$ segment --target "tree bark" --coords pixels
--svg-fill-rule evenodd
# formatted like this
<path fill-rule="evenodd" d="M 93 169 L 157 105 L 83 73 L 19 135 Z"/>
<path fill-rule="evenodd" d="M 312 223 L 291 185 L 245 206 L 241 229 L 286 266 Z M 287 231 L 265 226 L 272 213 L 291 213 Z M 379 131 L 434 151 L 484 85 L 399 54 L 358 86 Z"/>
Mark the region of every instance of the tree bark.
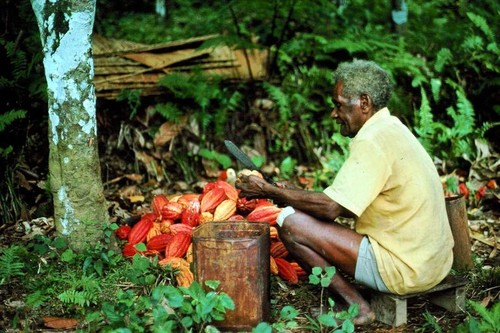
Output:
<path fill-rule="evenodd" d="M 59 234 L 67 237 L 72 248 L 78 251 L 94 245 L 100 240 L 103 234 L 103 224 L 109 224 L 109 218 L 102 184 L 97 143 L 96 108 L 95 88 L 93 83 L 94 69 L 91 39 L 95 14 L 96 0 L 30 0 L 38 23 L 44 55 L 45 74 L 47 83 L 49 122 L 49 175 L 50 187 L 53 197 L 56 229 Z"/>

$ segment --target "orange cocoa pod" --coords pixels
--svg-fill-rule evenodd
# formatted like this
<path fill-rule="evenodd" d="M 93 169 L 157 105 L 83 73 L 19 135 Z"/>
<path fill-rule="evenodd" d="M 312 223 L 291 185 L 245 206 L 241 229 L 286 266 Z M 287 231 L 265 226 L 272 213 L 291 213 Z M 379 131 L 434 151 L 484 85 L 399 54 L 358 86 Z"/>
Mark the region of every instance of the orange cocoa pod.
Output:
<path fill-rule="evenodd" d="M 225 199 L 227 200 L 222 201 L 215 209 L 213 216 L 213 220 L 216 221 L 225 221 L 230 217 L 236 212 L 236 203 L 235 201 L 230 199 Z"/>
<path fill-rule="evenodd" d="M 175 223 L 175 224 L 170 225 L 170 233 L 173 235 L 175 235 L 180 232 L 187 233 L 190 235 L 192 234 L 193 227 L 190 226 L 186 224 L 179 223 Z"/>
<path fill-rule="evenodd" d="M 211 212 L 215 211 L 214 210 L 223 200 L 227 199 L 224 189 L 223 189 L 219 187 L 215 187 L 203 195 L 202 200 L 201 198 L 200 210 L 202 213 L 207 211 Z"/>
<path fill-rule="evenodd" d="M 272 225 L 276 224 L 277 215 L 278 216 L 282 209 L 276 206 L 272 205 L 263 205 L 261 206 L 257 206 L 253 211 L 248 214 L 247 219 L 248 221 L 259 222 L 266 222 Z"/>
<path fill-rule="evenodd" d="M 180 196 L 177 201 L 179 203 L 186 209 L 190 203 L 194 201 L 198 201 L 199 202 L 199 200 L 198 200 L 200 195 L 199 194 L 191 193 L 187 193 Z"/>
<path fill-rule="evenodd" d="M 270 257 L 270 273 L 274 275 L 278 275 L 279 271 L 279 270 L 274 258 L 271 255 Z"/>
<path fill-rule="evenodd" d="M 177 286 L 184 287 L 189 287 L 194 280 L 194 276 L 190 269 L 190 265 L 185 259 L 177 257 L 167 258 L 163 259 L 158 262 L 160 266 L 170 266 L 175 272 L 175 277 Z"/>
<path fill-rule="evenodd" d="M 128 240 L 130 244 L 134 245 L 141 242 L 145 241 L 148 233 L 153 226 L 154 217 L 153 219 L 150 214 L 154 214 L 152 213 L 148 213 L 143 216 L 139 222 L 132 227 L 128 236 Z"/>
<path fill-rule="evenodd" d="M 151 238 L 146 244 L 147 249 L 151 251 L 151 250 L 162 251 L 166 248 L 166 246 L 171 239 L 172 239 L 173 235 L 169 234 L 160 234 L 156 236 Z"/>
<path fill-rule="evenodd" d="M 165 250 L 165 258 L 177 257 L 181 258 L 184 257 L 191 242 L 191 234 L 184 232 L 178 232 L 177 234 L 173 235 L 172 239 L 167 243 Z"/>
<path fill-rule="evenodd" d="M 308 274 L 307 273 L 297 262 L 293 261 L 289 263 L 291 264 L 291 265 L 295 270 L 299 279 L 301 280 L 305 280 L 308 278 Z"/>
<path fill-rule="evenodd" d="M 296 271 L 290 263 L 290 262 L 282 258 L 274 258 L 275 261 L 278 267 L 278 274 L 282 279 L 287 281 L 291 284 L 295 284 L 298 283 L 298 276 Z"/>
<path fill-rule="evenodd" d="M 236 202 L 238 198 L 238 193 L 235 187 L 234 187 L 230 184 L 224 181 L 217 181 L 216 184 L 216 186 L 222 188 L 224 191 L 227 197 L 228 198 Z"/>
<path fill-rule="evenodd" d="M 155 214 L 158 216 L 161 216 L 161 211 L 164 205 L 166 205 L 169 201 L 167 197 L 163 194 L 158 194 L 153 197 L 152 203 L 151 205 Z"/>
<path fill-rule="evenodd" d="M 160 229 L 161 233 L 165 234 L 169 234 L 171 233 L 170 226 L 175 223 L 173 222 L 175 221 L 171 220 L 165 219 L 167 220 L 162 220 L 160 223 Z"/>
<path fill-rule="evenodd" d="M 124 240 L 128 239 L 128 236 L 131 230 L 131 227 L 128 225 L 121 225 L 119 228 L 114 231 L 115 234 L 119 239 Z"/>
<path fill-rule="evenodd" d="M 146 241 L 148 241 L 152 238 L 156 236 L 161 234 L 161 231 L 160 222 L 154 222 L 152 227 L 149 231 L 146 237 Z"/>
<path fill-rule="evenodd" d="M 208 212 L 202 212 L 200 216 L 200 224 L 202 224 L 208 222 L 212 222 L 214 219 L 214 217 L 212 213 Z"/>
<path fill-rule="evenodd" d="M 175 220 L 181 217 L 182 213 L 183 213 L 184 209 L 182 205 L 176 202 L 170 202 L 163 206 L 161 211 L 161 215 L 163 219 L 168 219 Z"/>
<path fill-rule="evenodd" d="M 186 254 L 186 260 L 188 263 L 192 263 L 193 261 L 193 244 L 192 241 L 188 248 Z"/>
<path fill-rule="evenodd" d="M 284 244 L 280 241 L 275 241 L 271 243 L 270 248 L 270 255 L 274 257 L 275 258 L 286 258 L 289 254 L 289 253 Z"/>
<path fill-rule="evenodd" d="M 192 227 L 195 227 L 199 225 L 200 217 L 200 202 L 196 200 L 197 201 L 192 201 L 188 202 L 186 207 L 182 215 L 181 219 L 181 223 L 184 224 L 188 225 Z"/>
<path fill-rule="evenodd" d="M 273 226 L 270 226 L 270 238 L 274 240 L 275 239 L 279 239 L 278 232 L 277 228 Z"/>

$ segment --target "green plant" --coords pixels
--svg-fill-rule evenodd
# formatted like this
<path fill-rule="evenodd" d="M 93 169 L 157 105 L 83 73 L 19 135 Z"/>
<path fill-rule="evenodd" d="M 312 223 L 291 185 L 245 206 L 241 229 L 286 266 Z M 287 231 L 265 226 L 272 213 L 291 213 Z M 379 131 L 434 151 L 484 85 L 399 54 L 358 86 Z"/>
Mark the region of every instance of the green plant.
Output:
<path fill-rule="evenodd" d="M 356 317 L 358 313 L 358 305 L 354 304 L 350 305 L 348 310 L 343 310 L 339 312 L 335 313 L 334 310 L 335 303 L 333 299 L 328 298 L 328 303 L 329 307 L 327 312 L 323 309 L 324 305 L 324 293 L 330 284 L 333 277 L 336 273 L 336 268 L 332 266 L 323 268 L 318 267 L 314 267 L 309 277 L 309 283 L 313 285 L 317 285 L 321 286 L 320 305 L 320 314 L 316 319 L 306 315 L 306 316 L 310 322 L 310 328 L 320 332 L 327 331 L 354 332 L 354 325 L 352 319 Z M 337 320 L 342 321 L 341 325 Z"/>
<path fill-rule="evenodd" d="M 115 100 L 120 101 L 126 101 L 130 109 L 130 114 L 129 119 L 133 119 L 133 118 L 137 113 L 138 110 L 141 105 L 141 100 L 140 98 L 141 94 L 141 90 L 137 89 L 132 89 L 134 90 L 122 90 Z"/>
<path fill-rule="evenodd" d="M 496 333 L 500 332 L 500 303 L 496 302 L 491 308 L 492 309 L 487 309 L 485 306 L 478 302 L 472 301 L 468 301 L 468 304 L 472 309 L 478 317 L 477 319 L 472 313 L 469 313 L 468 318 L 465 322 L 461 324 L 456 328 L 456 332 L 461 333 L 469 332 L 470 333 L 489 332 Z"/>
<path fill-rule="evenodd" d="M 14 245 L 3 249 L 0 258 L 0 286 L 8 284 L 13 278 L 25 275 L 24 274 L 24 269 L 25 265 L 21 255 L 27 251 L 21 246 Z"/>
<path fill-rule="evenodd" d="M 154 288 L 150 296 L 138 296 L 131 290 L 117 292 L 117 301 L 112 303 L 108 302 L 103 304 L 100 312 L 89 314 L 86 319 L 88 323 L 99 323 L 99 330 L 103 332 L 129 331 L 140 332 L 150 331 L 155 332 L 219 332 L 216 328 L 211 325 L 214 321 L 223 320 L 226 311 L 234 309 L 234 304 L 231 298 L 224 292 L 216 291 L 219 286 L 219 281 L 206 281 L 205 284 L 209 291 L 205 291 L 199 283 L 193 282 L 189 288 L 168 286 L 163 285 Z"/>

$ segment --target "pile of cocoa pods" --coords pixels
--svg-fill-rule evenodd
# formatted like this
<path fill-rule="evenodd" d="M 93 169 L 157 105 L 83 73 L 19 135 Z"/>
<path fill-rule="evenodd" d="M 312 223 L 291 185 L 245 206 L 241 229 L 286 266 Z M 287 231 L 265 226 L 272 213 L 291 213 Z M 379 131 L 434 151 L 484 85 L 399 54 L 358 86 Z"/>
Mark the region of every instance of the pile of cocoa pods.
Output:
<path fill-rule="evenodd" d="M 154 196 L 151 205 L 152 211 L 142 215 L 140 221 L 133 226 L 123 225 L 114 231 L 116 236 L 123 241 L 123 256 L 132 257 L 137 254 L 145 256 L 158 256 L 160 266 L 170 265 L 177 270 L 176 281 L 178 286 L 189 286 L 193 281 L 193 274 L 190 269 L 190 264 L 193 260 L 192 251 L 192 232 L 198 225 L 215 221 L 233 221 L 266 222 L 270 224 L 270 272 L 293 284 L 307 277 L 306 273 L 295 261 L 291 260 L 285 246 L 280 240 L 275 226 L 277 217 L 282 210 L 271 201 L 266 199 L 249 199 L 238 196 L 238 190 L 228 182 L 222 180 L 206 183 L 201 194 L 190 193 L 176 195 L 169 197 L 162 194 Z M 141 243 L 145 244 L 146 250 L 141 252 L 136 246 Z"/>

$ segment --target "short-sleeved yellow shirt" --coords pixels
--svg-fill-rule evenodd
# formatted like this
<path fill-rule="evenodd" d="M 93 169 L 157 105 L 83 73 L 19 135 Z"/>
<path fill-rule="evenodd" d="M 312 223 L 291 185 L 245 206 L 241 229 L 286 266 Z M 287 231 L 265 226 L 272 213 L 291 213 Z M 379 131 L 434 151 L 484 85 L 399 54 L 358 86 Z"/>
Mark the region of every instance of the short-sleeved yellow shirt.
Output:
<path fill-rule="evenodd" d="M 375 113 L 363 126 L 351 142 L 349 156 L 331 185 L 323 191 L 336 202 L 356 215 L 355 230 L 359 233 L 368 236 L 374 251 L 381 276 L 389 290 L 397 294 L 408 294 L 427 290 L 438 284 L 449 272 L 453 261 L 452 250 L 454 243 L 448 220 L 442 186 L 436 169 L 429 155 L 413 134 L 395 117 L 390 115 L 389 109 L 385 108 Z"/>

